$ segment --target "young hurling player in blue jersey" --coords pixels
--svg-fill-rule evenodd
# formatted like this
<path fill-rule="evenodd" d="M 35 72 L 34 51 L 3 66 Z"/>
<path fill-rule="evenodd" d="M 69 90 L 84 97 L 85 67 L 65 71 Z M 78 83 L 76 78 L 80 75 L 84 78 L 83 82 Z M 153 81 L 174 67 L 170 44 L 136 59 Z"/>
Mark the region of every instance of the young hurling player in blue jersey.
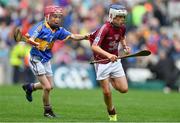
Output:
<path fill-rule="evenodd" d="M 44 115 L 46 117 L 52 118 L 57 116 L 53 113 L 52 108 L 50 103 L 49 94 L 53 87 L 52 83 L 53 80 L 52 75 L 53 75 L 51 67 L 50 60 L 52 58 L 52 54 L 51 49 L 52 48 L 55 41 L 59 39 L 60 40 L 66 40 L 70 39 L 75 40 L 79 40 L 88 39 L 88 35 L 73 34 L 68 31 L 62 27 L 60 27 L 60 24 L 63 16 L 62 12 L 62 8 L 58 6 L 51 5 L 46 7 L 45 8 L 44 12 L 45 20 L 36 24 L 36 25 L 32 27 L 26 35 L 27 39 L 26 42 L 27 42 L 33 45 L 33 46 L 30 52 L 30 61 L 29 63 L 31 68 L 33 72 L 36 76 L 39 81 L 38 83 L 34 83 L 26 84 L 22 86 L 26 94 L 26 98 L 30 103 L 33 99 L 32 98 L 32 92 L 39 89 L 43 89 L 43 95 Z"/>

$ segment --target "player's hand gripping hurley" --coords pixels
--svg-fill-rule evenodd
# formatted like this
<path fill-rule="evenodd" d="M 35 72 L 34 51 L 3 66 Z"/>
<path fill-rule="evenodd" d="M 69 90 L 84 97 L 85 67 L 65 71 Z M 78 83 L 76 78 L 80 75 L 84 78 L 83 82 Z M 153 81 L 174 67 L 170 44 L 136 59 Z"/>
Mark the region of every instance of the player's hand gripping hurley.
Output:
<path fill-rule="evenodd" d="M 148 50 L 144 50 L 137 52 L 137 53 L 125 55 L 123 56 L 118 56 L 117 59 L 122 59 L 132 57 L 137 57 L 144 56 L 148 56 L 152 53 Z M 94 60 L 89 63 L 91 64 L 98 63 L 106 61 L 111 61 L 108 59 L 103 59 L 99 60 Z"/>
<path fill-rule="evenodd" d="M 44 51 L 47 47 L 48 42 L 40 42 L 40 39 L 39 42 L 36 42 L 39 40 L 37 39 L 34 40 L 32 39 L 27 36 L 22 35 L 22 34 L 19 28 L 16 28 L 14 32 L 14 38 L 16 42 L 22 42 L 20 41 L 26 42 L 34 46 L 38 49 Z"/>
<path fill-rule="evenodd" d="M 19 28 L 16 28 L 14 34 L 14 38 L 16 42 L 18 42 L 23 41 L 28 43 L 34 46 L 38 46 L 39 44 L 39 43 L 32 40 L 25 36 L 23 36 Z"/>

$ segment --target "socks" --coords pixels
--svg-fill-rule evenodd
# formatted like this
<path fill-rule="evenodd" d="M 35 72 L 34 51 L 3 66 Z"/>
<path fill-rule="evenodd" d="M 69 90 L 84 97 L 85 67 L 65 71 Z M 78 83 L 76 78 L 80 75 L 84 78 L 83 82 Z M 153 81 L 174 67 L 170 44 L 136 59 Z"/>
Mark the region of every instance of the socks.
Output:
<path fill-rule="evenodd" d="M 108 110 L 109 115 L 115 115 L 116 113 L 114 106 L 112 110 Z"/>
<path fill-rule="evenodd" d="M 36 90 L 33 83 L 31 85 L 32 91 L 35 91 Z"/>
<path fill-rule="evenodd" d="M 52 110 L 51 106 L 49 105 L 45 105 L 44 108 L 45 112 L 46 111 Z"/>

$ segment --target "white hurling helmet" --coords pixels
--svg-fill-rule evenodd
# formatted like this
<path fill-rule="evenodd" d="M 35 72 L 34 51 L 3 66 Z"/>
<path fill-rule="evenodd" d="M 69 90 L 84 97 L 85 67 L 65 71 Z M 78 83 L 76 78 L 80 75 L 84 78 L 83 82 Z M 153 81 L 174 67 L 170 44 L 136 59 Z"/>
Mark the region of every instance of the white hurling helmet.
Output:
<path fill-rule="evenodd" d="M 109 21 L 112 22 L 113 18 L 115 18 L 117 16 L 126 16 L 127 15 L 127 11 L 124 6 L 120 5 L 115 4 L 117 5 L 112 5 L 110 6 L 109 15 Z"/>

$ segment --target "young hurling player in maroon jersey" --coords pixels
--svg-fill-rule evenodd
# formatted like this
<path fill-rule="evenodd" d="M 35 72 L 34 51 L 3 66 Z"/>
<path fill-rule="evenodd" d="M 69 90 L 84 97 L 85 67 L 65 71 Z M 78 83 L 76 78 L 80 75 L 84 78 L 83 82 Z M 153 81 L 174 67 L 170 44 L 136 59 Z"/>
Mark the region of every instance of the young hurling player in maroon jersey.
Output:
<path fill-rule="evenodd" d="M 91 47 L 93 51 L 94 57 L 95 60 L 99 60 L 107 58 L 110 60 L 108 61 L 102 62 L 94 64 L 96 73 L 97 80 L 100 81 L 100 85 L 101 85 L 104 97 L 104 101 L 107 107 L 107 109 L 109 116 L 109 120 L 112 121 L 117 121 L 117 116 L 114 105 L 113 106 L 110 86 L 110 82 L 114 88 L 118 91 L 122 93 L 126 93 L 128 90 L 128 85 L 126 77 L 120 59 L 117 59 L 118 54 L 119 50 L 118 49 L 119 45 L 121 45 L 126 53 L 130 53 L 130 47 L 128 47 L 125 41 L 125 34 L 126 28 L 124 23 L 127 12 L 124 6 L 120 5 L 112 5 L 110 6 L 109 15 L 109 21 L 104 24 L 101 28 L 97 30 L 93 33 L 90 36 Z"/>

